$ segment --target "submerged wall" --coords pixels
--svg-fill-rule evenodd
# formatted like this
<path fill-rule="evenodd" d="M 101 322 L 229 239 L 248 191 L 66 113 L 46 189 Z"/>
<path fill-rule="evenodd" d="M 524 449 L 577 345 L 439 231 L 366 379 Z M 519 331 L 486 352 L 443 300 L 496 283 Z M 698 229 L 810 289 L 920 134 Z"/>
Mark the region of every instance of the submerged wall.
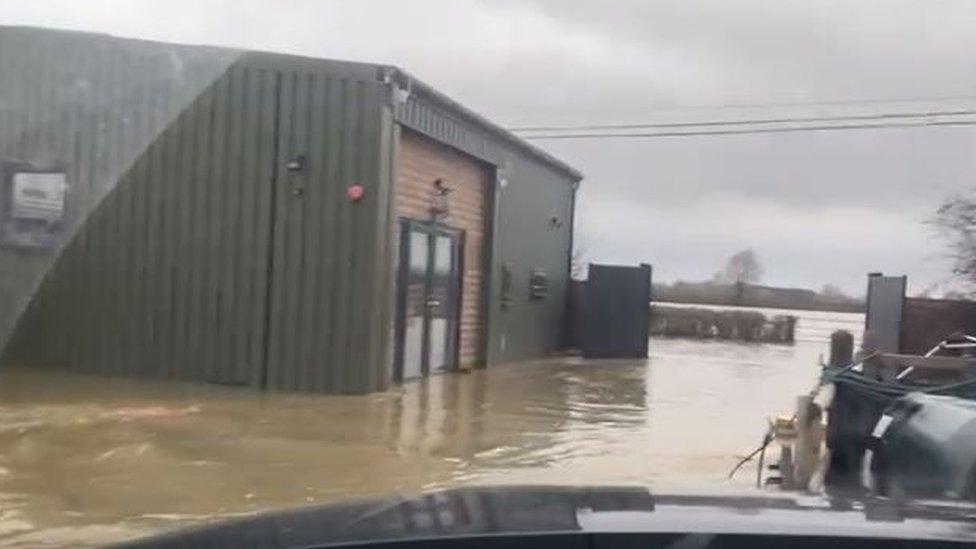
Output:
<path fill-rule="evenodd" d="M 198 380 L 292 390 L 357 393 L 384 386 L 379 364 L 385 350 L 381 332 L 389 312 L 380 306 L 389 292 L 373 269 L 385 270 L 385 216 L 390 179 L 384 169 L 382 136 L 391 125 L 386 92 L 373 66 L 273 55 L 181 47 L 51 31 L 30 31 L 17 46 L 28 53 L 42 48 L 51 57 L 65 56 L 63 68 L 23 82 L 24 97 L 63 93 L 74 81 L 84 82 L 98 110 L 76 101 L 64 116 L 53 116 L 48 102 L 28 110 L 23 134 L 37 138 L 5 155 L 37 159 L 44 151 L 68 166 L 73 222 L 64 229 L 57 246 L 38 250 L 5 249 L 5 269 L 14 264 L 24 272 L 2 277 L 5 290 L 18 298 L 2 311 L 10 335 L 3 359 L 6 363 L 55 364 L 87 372 Z M 367 188 L 365 197 L 355 204 L 345 198 L 345 188 L 355 182 Z M 92 124 L 73 129 L 77 117 L 92 119 Z M 71 57 L 73 49 L 83 58 L 87 48 L 87 65 Z M 139 85 L 142 74 L 156 85 Z M 121 59 L 93 55 L 104 50 Z M 75 76 L 74 64 L 89 72 Z"/>
<path fill-rule="evenodd" d="M 65 245 L 73 240 L 87 219 L 149 145 L 206 88 L 240 55 L 232 50 L 167 45 L 81 33 L 14 27 L 0 27 L 0 199 L 0 351 L 5 347 L 16 324 Z M 63 200 L 49 200 L 47 218 L 14 219 L 11 184 L 16 174 L 31 172 L 62 173 L 65 185 Z M 52 342 L 65 336 L 52 331 L 49 335 Z"/>
<path fill-rule="evenodd" d="M 290 390 L 357 392 L 381 389 L 391 380 L 394 242 L 393 183 L 398 136 L 402 125 L 495 166 L 488 190 L 484 297 L 487 332 L 480 354 L 488 364 L 543 355 L 558 348 L 567 291 L 574 191 L 579 174 L 419 83 L 399 106 L 391 67 L 193 46 L 177 46 L 84 33 L 0 27 L 0 156 L 6 189 L 0 196 L 0 363 L 57 364 L 81 371 L 198 380 Z M 355 183 L 366 189 L 361 200 L 349 200 L 344 191 Z M 38 208 L 23 207 L 28 194 L 40 200 Z M 542 293 L 530 290 L 532 279 L 545 285 Z"/>

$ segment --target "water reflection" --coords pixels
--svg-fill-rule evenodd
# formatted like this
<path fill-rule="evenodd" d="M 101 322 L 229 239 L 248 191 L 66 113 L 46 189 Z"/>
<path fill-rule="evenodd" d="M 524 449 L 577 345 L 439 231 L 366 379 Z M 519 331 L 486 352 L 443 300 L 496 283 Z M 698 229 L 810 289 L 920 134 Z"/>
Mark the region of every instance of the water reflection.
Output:
<path fill-rule="evenodd" d="M 363 496 L 475 484 L 635 484 L 663 491 L 693 486 L 710 492 L 720 488 L 736 455 L 753 447 L 761 435 L 766 414 L 791 406 L 795 395 L 814 382 L 819 345 L 778 346 L 663 340 L 652 342 L 652 359 L 639 361 L 539 360 L 457 375 L 442 375 L 385 393 L 363 396 L 328 396 L 263 394 L 244 389 L 6 369 L 0 377 L 0 542 L 11 545 L 99 543 L 237 513 Z"/>
<path fill-rule="evenodd" d="M 394 401 L 398 450 L 404 455 L 415 453 L 443 458 L 454 465 L 449 477 L 432 479 L 426 486 L 440 486 L 461 480 L 481 478 L 494 471 L 508 471 L 514 468 L 546 467 L 585 453 L 593 439 L 601 437 L 606 429 L 616 429 L 643 422 L 646 412 L 644 379 L 648 368 L 644 361 L 625 363 L 587 363 L 571 360 L 525 362 L 519 365 L 459 375 L 440 376 L 405 387 Z"/>

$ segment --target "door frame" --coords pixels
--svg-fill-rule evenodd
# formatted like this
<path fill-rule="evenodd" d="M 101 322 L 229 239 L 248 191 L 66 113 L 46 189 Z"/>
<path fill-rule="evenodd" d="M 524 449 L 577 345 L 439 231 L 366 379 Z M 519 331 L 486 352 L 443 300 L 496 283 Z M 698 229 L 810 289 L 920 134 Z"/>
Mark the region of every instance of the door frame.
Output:
<path fill-rule="evenodd" d="M 434 256 L 433 246 L 437 236 L 450 236 L 457 246 L 457 255 L 455 280 L 450 289 L 455 299 L 456 306 L 452 312 L 453 332 L 450 343 L 448 364 L 446 368 L 432 372 L 429 363 L 429 337 L 431 316 L 428 308 L 425 306 L 422 337 L 421 366 L 421 378 L 429 376 L 433 373 L 459 370 L 460 324 L 463 301 L 463 288 L 465 237 L 465 231 L 436 221 L 399 217 L 396 223 L 399 229 L 398 256 L 398 264 L 396 279 L 395 331 L 393 380 L 397 383 L 403 383 L 404 342 L 406 329 L 406 317 L 405 312 L 409 271 L 409 258 L 410 234 L 414 229 L 427 233 L 429 246 L 427 258 L 424 302 L 432 283 Z"/>

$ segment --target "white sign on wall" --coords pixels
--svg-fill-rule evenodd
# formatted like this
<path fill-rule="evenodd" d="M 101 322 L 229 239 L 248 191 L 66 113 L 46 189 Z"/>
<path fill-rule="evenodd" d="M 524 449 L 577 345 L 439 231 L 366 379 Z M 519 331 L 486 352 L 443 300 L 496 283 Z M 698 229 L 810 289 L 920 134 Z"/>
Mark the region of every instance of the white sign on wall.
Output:
<path fill-rule="evenodd" d="M 13 174 L 12 183 L 12 190 L 10 215 L 14 219 L 44 221 L 50 223 L 60 221 L 63 216 L 65 207 L 65 196 L 67 187 L 66 174 L 62 173 L 40 173 L 22 172 Z"/>

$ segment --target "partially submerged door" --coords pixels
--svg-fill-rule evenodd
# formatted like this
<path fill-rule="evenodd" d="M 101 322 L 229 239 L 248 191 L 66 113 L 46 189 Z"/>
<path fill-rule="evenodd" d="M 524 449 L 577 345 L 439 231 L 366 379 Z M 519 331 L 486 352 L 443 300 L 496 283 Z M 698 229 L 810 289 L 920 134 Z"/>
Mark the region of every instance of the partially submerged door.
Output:
<path fill-rule="evenodd" d="M 400 266 L 397 317 L 398 336 L 397 340 L 396 379 L 400 381 L 428 375 L 433 372 L 457 368 L 457 344 L 460 297 L 460 265 L 462 233 L 440 225 L 404 219 L 401 224 Z"/>

